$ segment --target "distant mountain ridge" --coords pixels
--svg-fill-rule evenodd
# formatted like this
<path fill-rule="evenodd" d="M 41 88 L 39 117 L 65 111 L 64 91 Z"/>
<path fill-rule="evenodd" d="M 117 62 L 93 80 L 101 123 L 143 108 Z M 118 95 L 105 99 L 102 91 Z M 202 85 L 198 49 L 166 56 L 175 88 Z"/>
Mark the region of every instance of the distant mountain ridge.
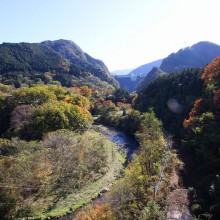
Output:
<path fill-rule="evenodd" d="M 89 85 L 95 84 L 104 86 L 103 82 L 117 88 L 119 83 L 110 75 L 108 69 L 102 61 L 93 58 L 89 55 L 83 52 L 79 46 L 73 42 L 68 40 L 58 40 L 56 41 L 45 41 L 41 43 L 6 43 L 0 44 L 0 82 L 8 84 L 16 84 L 17 88 L 22 83 L 28 84 L 32 82 L 35 83 L 50 83 L 51 81 L 60 81 L 64 86 L 79 85 Z M 79 79 L 80 83 L 76 81 Z M 44 74 L 48 72 L 48 75 Z"/>
<path fill-rule="evenodd" d="M 115 75 L 115 79 L 118 81 L 120 86 L 125 89 L 129 91 L 130 92 L 132 92 L 136 90 L 139 84 L 153 67 L 159 67 L 162 62 L 162 59 L 158 60 L 148 63 L 136 68 L 127 74 L 125 75 Z"/>
<path fill-rule="evenodd" d="M 134 70 L 127 74 L 127 75 L 131 76 L 132 75 L 136 75 L 140 76 L 143 75 L 147 75 L 152 68 L 155 67 L 159 67 L 161 64 L 163 60 L 164 59 L 158 59 L 160 60 L 153 61 L 149 63 L 142 65 L 134 69 Z"/>
<path fill-rule="evenodd" d="M 168 73 L 175 72 L 179 72 L 187 68 L 197 68 L 204 67 L 209 63 L 216 57 L 220 55 L 220 45 L 206 41 L 202 41 L 195 44 L 190 47 L 188 47 L 181 49 L 176 53 L 174 53 L 170 54 L 167 58 L 165 58 L 159 68 Z"/>
<path fill-rule="evenodd" d="M 202 68 L 212 61 L 215 57 L 220 56 L 220 45 L 206 41 L 202 41 L 195 44 L 190 47 L 182 48 L 177 53 L 172 53 L 167 57 L 162 60 L 157 60 L 147 64 L 145 64 L 135 69 L 125 76 L 129 77 L 127 78 L 123 77 L 119 78 L 119 77 L 116 78 L 120 84 L 123 88 L 129 88 L 129 91 L 133 91 L 137 90 L 139 91 L 160 75 L 159 72 L 161 71 L 166 74 L 166 73 L 179 72 L 183 71 L 184 69 L 193 68 Z M 138 80 L 133 80 L 133 76 L 138 77 Z M 160 68 L 155 70 L 155 67 Z M 129 79 L 130 76 L 130 81 Z"/>
<path fill-rule="evenodd" d="M 110 74 L 114 76 L 117 75 L 126 75 L 135 69 L 133 67 L 132 69 L 128 69 L 116 70 L 109 72 L 112 73 Z"/>
<path fill-rule="evenodd" d="M 73 63 L 81 65 L 85 65 L 88 64 L 96 66 L 94 67 L 105 69 L 103 70 L 108 71 L 108 69 L 102 61 L 94 58 L 89 55 L 82 50 L 77 44 L 70 40 L 69 40 L 59 39 L 61 40 L 49 41 L 44 41 L 40 43 L 51 48 L 60 54 Z"/>
<path fill-rule="evenodd" d="M 60 54 L 72 63 L 86 69 L 87 70 L 97 77 L 101 78 L 101 80 L 107 81 L 117 87 L 117 83 L 112 76 L 111 76 L 109 71 L 105 64 L 100 60 L 96 59 L 92 57 L 86 53 L 76 44 L 73 41 L 60 39 L 61 40 L 51 41 L 44 41 L 40 43 L 51 48 Z"/>
<path fill-rule="evenodd" d="M 166 74 L 168 74 L 157 67 L 153 67 L 151 71 L 142 79 L 138 85 L 137 84 L 136 90 L 139 91 L 149 84 L 149 83 L 157 78 L 158 77 Z"/>

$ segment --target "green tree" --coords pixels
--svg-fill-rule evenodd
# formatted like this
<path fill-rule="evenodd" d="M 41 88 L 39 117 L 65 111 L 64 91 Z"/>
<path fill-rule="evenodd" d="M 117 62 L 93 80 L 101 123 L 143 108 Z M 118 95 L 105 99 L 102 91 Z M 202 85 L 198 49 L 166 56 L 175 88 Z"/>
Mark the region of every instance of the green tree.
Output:
<path fill-rule="evenodd" d="M 60 129 L 67 129 L 79 131 L 81 132 L 85 130 L 88 126 L 92 119 L 89 112 L 85 109 L 84 110 L 78 106 L 63 102 L 53 101 L 55 102 L 49 102 L 42 105 L 38 107 L 33 115 L 33 129 L 35 138 L 41 138 L 43 134 Z"/>
<path fill-rule="evenodd" d="M 155 217 L 159 216 L 159 207 L 157 204 L 153 205 L 154 199 L 154 187 L 158 181 L 161 168 L 162 159 L 163 159 L 165 155 L 166 145 L 166 141 L 163 136 L 161 128 L 161 122 L 157 119 L 152 111 L 142 114 L 142 115 L 136 111 L 132 113 L 137 114 L 136 119 L 141 119 L 139 129 L 136 133 L 138 139 L 140 144 L 140 148 L 138 153 L 128 165 L 127 169 L 126 167 L 124 178 L 120 179 L 117 183 L 112 193 L 112 206 L 116 216 L 120 219 L 138 219 L 142 218 L 151 219 Z"/>

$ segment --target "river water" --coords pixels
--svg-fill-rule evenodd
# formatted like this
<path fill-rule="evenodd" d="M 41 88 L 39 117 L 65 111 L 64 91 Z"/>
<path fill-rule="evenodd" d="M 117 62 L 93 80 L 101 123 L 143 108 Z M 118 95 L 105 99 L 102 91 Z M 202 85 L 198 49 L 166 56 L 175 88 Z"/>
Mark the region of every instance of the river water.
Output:
<path fill-rule="evenodd" d="M 93 129 L 101 134 L 107 138 L 112 142 L 116 143 L 119 152 L 123 154 L 123 157 L 124 155 L 126 159 L 131 160 L 133 157 L 138 147 L 138 142 L 133 138 L 132 138 L 126 134 L 122 131 L 115 129 L 111 127 L 100 125 L 93 125 Z"/>

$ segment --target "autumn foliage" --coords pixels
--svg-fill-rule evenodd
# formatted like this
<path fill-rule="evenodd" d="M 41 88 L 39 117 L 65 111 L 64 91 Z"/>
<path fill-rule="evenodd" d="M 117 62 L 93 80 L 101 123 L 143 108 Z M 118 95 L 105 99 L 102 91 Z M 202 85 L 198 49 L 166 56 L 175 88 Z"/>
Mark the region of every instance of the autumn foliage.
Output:
<path fill-rule="evenodd" d="M 189 114 L 189 119 L 185 119 L 183 125 L 186 126 L 187 126 L 193 123 L 193 119 L 197 116 L 199 115 L 202 103 L 202 98 L 201 98 L 197 100 L 196 100 L 194 104 L 194 106 Z"/>
<path fill-rule="evenodd" d="M 215 82 L 219 84 L 220 76 L 220 56 L 218 57 L 217 57 L 208 65 L 207 65 L 203 74 L 201 77 L 204 81 L 205 79 L 205 83 L 209 83 L 215 80 Z"/>
<path fill-rule="evenodd" d="M 189 115 L 189 119 L 185 119 L 184 124 L 186 130 L 186 134 L 183 140 L 184 145 L 187 147 L 195 159 L 197 166 L 197 172 L 199 177 L 199 183 L 196 187 L 196 191 L 197 195 L 193 202 L 192 209 L 195 215 L 201 220 L 205 214 L 210 217 L 207 219 L 219 219 L 220 215 L 220 205 L 219 201 L 220 195 L 219 191 L 220 187 L 219 172 L 220 174 L 220 159 L 219 155 L 220 137 L 220 126 L 219 122 L 220 116 L 220 57 L 216 57 L 209 65 L 207 65 L 201 77 L 204 81 L 203 93 L 201 98 L 195 102 L 193 107 Z M 195 211 L 195 207 L 199 207 L 199 209 Z"/>
<path fill-rule="evenodd" d="M 116 218 L 111 210 L 110 206 L 107 204 L 97 204 L 94 206 L 88 206 L 86 210 L 81 212 L 75 217 L 74 216 L 74 220 L 115 220 Z"/>
<path fill-rule="evenodd" d="M 4 122 L 4 126 L 2 130 L 7 132 L 8 137 L 15 135 L 23 139 L 41 139 L 45 133 L 59 129 L 66 129 L 84 131 L 93 120 L 89 111 L 90 107 L 90 103 L 89 99 L 82 95 L 76 93 L 63 87 L 55 85 L 33 85 L 29 87 L 24 87 L 17 89 L 10 88 L 6 86 L 2 85 L 0 89 L 6 93 L 2 93 L 0 100 L 0 121 Z M 84 93 L 85 95 L 89 96 L 91 90 L 87 87 L 83 87 Z"/>
<path fill-rule="evenodd" d="M 183 125 L 186 126 L 192 124 L 194 119 L 206 110 L 207 110 L 213 111 L 213 107 L 215 108 L 215 112 L 212 112 L 218 116 L 219 118 L 220 104 L 220 88 L 219 90 L 220 82 L 220 56 L 216 58 L 208 65 L 207 65 L 201 77 L 204 81 L 205 82 L 204 86 L 205 92 L 203 96 L 206 98 L 204 99 L 201 98 L 195 101 L 194 106 L 189 114 L 189 119 L 185 119 Z M 210 99 L 210 96 L 214 97 Z"/>

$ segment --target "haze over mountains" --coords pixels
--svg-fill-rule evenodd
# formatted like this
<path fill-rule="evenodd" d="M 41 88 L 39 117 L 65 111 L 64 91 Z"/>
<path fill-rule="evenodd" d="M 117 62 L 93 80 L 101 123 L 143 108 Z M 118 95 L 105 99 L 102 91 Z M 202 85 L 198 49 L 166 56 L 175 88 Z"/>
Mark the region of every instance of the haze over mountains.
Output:
<path fill-rule="evenodd" d="M 160 59 L 155 61 L 154 61 L 140 66 L 136 68 L 130 69 L 119 70 L 113 71 L 110 73 L 113 75 L 121 75 L 132 76 L 130 75 L 135 76 L 145 75 L 154 67 L 159 67 L 161 65 L 162 61 L 162 59 Z"/>
<path fill-rule="evenodd" d="M 151 81 L 162 74 L 181 71 L 186 68 L 197 67 L 201 68 L 212 61 L 216 56 L 220 55 L 220 46 L 210 42 L 204 41 L 182 49 L 175 53 L 170 54 L 168 57 L 142 65 L 131 71 L 127 74 L 122 76 L 116 75 L 115 78 L 111 76 L 109 71 L 105 64 L 101 60 L 95 59 L 85 52 L 76 44 L 73 41 L 60 39 L 62 40 L 50 41 L 44 41 L 40 43 L 4 43 L 0 45 L 0 81 L 6 84 L 13 84 L 17 87 L 19 87 L 23 84 L 38 83 L 44 82 L 45 83 L 60 83 L 64 86 L 78 86 L 87 85 L 91 87 L 95 86 L 100 88 L 107 87 L 118 87 L 118 84 L 129 91 L 139 90 L 145 86 Z"/>
<path fill-rule="evenodd" d="M 158 77 L 166 74 L 168 74 L 157 67 L 153 67 L 151 71 L 143 78 L 137 86 L 136 88 L 138 92 L 139 91 L 146 86 L 152 81 L 156 79 Z"/>
<path fill-rule="evenodd" d="M 153 67 L 160 67 L 161 63 L 162 63 L 163 59 L 159 59 L 159 60 L 154 61 L 140 66 L 135 69 L 128 74 L 128 76 L 137 75 L 146 75 L 150 72 Z"/>
<path fill-rule="evenodd" d="M 116 75 L 126 75 L 135 69 L 133 68 L 131 69 L 124 69 L 112 71 L 111 72 L 110 71 L 111 75 L 115 76 Z"/>
<path fill-rule="evenodd" d="M 212 43 L 207 41 L 203 41 L 190 46 L 192 47 L 187 47 L 179 50 L 177 53 L 173 53 L 171 54 L 166 58 L 165 58 L 160 66 L 161 69 L 166 72 L 177 72 L 187 68 L 194 67 L 203 67 L 210 63 L 216 56 L 220 55 L 220 46 L 214 43 Z"/>
<path fill-rule="evenodd" d="M 148 73 L 153 67 L 158 67 L 161 65 L 162 61 L 162 59 L 161 59 L 142 65 L 141 66 L 136 68 L 127 74 L 125 75 L 115 75 L 116 80 L 118 81 L 121 87 L 131 92 L 135 90 L 137 86 L 141 81 Z"/>
<path fill-rule="evenodd" d="M 214 59 L 215 57 L 220 55 L 220 46 L 216 44 L 207 41 L 203 41 L 195 44 L 190 47 L 182 48 L 178 52 L 170 54 L 170 55 L 162 60 L 158 60 L 141 66 L 137 68 L 125 76 L 122 77 L 118 76 L 116 78 L 119 82 L 121 87 L 129 90 L 130 92 L 138 89 L 139 90 L 145 86 L 151 81 L 161 74 L 159 72 L 164 74 L 166 73 L 179 72 L 185 69 L 190 68 L 196 68 L 196 67 L 200 68 L 204 67 Z M 157 67 L 160 69 L 151 69 Z M 150 73 L 150 76 L 147 75 Z"/>

